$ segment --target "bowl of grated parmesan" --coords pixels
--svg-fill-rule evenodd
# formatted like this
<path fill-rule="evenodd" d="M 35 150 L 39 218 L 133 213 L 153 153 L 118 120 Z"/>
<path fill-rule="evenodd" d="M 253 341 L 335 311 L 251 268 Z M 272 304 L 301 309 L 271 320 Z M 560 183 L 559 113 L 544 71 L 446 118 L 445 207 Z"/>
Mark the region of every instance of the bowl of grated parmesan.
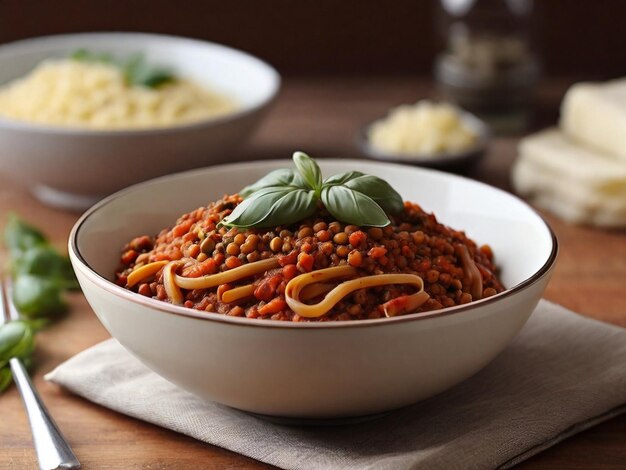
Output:
<path fill-rule="evenodd" d="M 489 138 L 489 130 L 486 124 L 475 116 L 448 103 L 438 103 L 427 100 L 422 100 L 413 105 L 405 104 L 391 109 L 385 117 L 376 120 L 361 128 L 357 135 L 357 144 L 363 153 L 372 159 L 407 164 L 452 171 L 465 171 L 472 167 L 484 156 Z"/>

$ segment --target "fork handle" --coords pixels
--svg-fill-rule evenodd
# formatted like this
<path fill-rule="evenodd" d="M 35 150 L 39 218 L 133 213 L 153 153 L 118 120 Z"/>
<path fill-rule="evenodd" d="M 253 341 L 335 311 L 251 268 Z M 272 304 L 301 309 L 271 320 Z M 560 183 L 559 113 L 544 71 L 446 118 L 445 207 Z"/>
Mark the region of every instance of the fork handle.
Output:
<path fill-rule="evenodd" d="M 20 359 L 12 358 L 9 362 L 15 383 L 21 395 L 31 427 L 34 445 L 38 458 L 40 470 L 67 469 L 79 469 L 81 465 L 49 413 L 34 387 L 31 380 Z"/>

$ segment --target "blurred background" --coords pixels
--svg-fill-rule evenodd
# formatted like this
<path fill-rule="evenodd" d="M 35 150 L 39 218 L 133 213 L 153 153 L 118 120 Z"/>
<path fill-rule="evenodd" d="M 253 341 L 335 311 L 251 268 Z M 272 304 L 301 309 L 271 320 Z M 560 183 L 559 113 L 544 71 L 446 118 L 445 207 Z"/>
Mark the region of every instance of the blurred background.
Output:
<path fill-rule="evenodd" d="M 279 98 L 253 138 L 227 156 L 233 159 L 287 158 L 295 148 L 302 148 L 321 158 L 325 156 L 363 158 L 363 152 L 355 144 L 357 132 L 398 105 L 434 98 L 452 102 L 486 120 L 495 134 L 520 137 L 558 123 L 562 98 L 571 85 L 581 81 L 614 79 L 626 75 L 626 50 L 623 46 L 623 21 L 626 16 L 625 0 L 555 0 L 542 2 L 529 0 L 397 0 L 392 3 L 370 0 L 298 2 L 283 0 L 265 2 L 242 0 L 231 2 L 207 0 L 170 1 L 166 0 L 102 1 L 57 0 L 49 3 L 32 0 L 4 0 L 0 2 L 0 44 L 31 37 L 79 32 L 116 31 L 139 31 L 203 39 L 240 49 L 261 58 L 276 68 L 283 78 Z M 471 176 L 509 189 L 509 174 L 517 153 L 517 140 L 491 140 L 486 165 L 477 167 Z"/>
<path fill-rule="evenodd" d="M 99 1 L 59 0 L 44 2 L 33 0 L 2 0 L 0 4 L 0 43 L 41 35 L 89 31 L 142 31 L 186 36 L 214 41 L 245 50 L 270 62 L 285 76 L 376 74 L 380 75 L 417 74 L 427 76 L 432 74 L 435 55 L 444 46 L 436 28 L 439 21 L 439 2 L 432 0 L 397 0 L 392 3 L 373 0 L 348 1 L 318 0 L 314 2 L 240 0 L 231 2 L 210 0 L 188 0 L 175 2 L 170 0 Z M 626 50 L 623 46 L 626 2 L 619 0 L 553 0 L 534 3 L 535 12 L 530 25 L 532 37 L 547 77 L 566 76 L 571 79 L 604 79 L 626 72 Z"/>

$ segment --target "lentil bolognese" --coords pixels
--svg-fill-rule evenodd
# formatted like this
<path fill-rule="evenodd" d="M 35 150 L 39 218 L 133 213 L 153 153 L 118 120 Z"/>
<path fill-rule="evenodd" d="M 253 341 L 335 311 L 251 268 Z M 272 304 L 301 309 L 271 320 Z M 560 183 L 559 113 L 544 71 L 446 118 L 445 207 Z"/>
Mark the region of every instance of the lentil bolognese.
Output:
<path fill-rule="evenodd" d="M 323 181 L 315 161 L 298 152 L 293 156 L 298 171 L 278 170 L 241 191 L 182 215 L 173 227 L 164 229 L 154 237 L 143 235 L 133 239 L 122 249 L 121 266 L 116 275 L 118 284 L 141 295 L 206 312 L 251 318 L 293 321 L 321 321 L 371 319 L 435 310 L 467 303 L 497 294 L 505 289 L 497 278 L 493 254 L 488 245 L 479 246 L 462 232 L 445 226 L 415 203 L 405 201 L 383 180 L 356 172 L 333 176 Z"/>

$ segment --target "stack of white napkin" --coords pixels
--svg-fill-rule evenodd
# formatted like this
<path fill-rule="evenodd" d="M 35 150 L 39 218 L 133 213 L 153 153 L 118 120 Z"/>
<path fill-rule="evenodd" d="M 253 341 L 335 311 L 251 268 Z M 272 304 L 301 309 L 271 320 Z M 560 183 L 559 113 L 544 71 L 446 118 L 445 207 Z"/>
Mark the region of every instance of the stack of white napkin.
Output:
<path fill-rule="evenodd" d="M 567 221 L 607 227 L 626 227 L 626 78 L 601 84 L 582 83 L 572 86 L 567 92 L 562 105 L 560 128 L 549 129 L 522 139 L 519 146 L 519 156 L 513 169 L 512 182 L 517 192 L 528 198 L 536 205 L 554 213 Z"/>

